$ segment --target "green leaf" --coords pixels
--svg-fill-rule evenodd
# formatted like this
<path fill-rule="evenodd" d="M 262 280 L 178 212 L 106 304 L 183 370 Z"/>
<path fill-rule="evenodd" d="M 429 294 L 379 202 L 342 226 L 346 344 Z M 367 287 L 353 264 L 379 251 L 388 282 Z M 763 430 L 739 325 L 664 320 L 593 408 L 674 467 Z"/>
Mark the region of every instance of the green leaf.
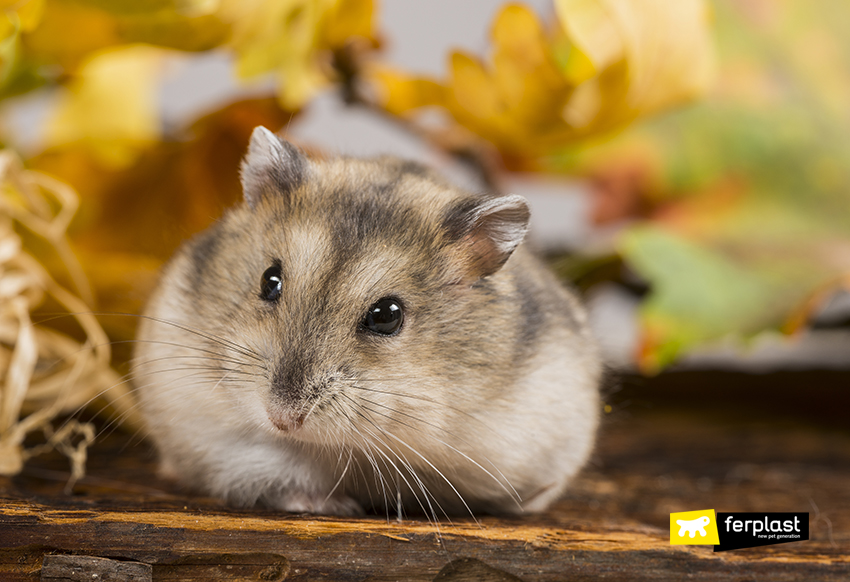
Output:
<path fill-rule="evenodd" d="M 640 362 L 644 370 L 653 372 L 671 363 L 684 352 L 698 346 L 730 336 L 746 337 L 769 327 L 779 327 L 790 310 L 801 297 L 801 293 L 782 272 L 763 265 L 758 270 L 746 262 L 659 228 L 646 225 L 629 230 L 621 239 L 620 250 L 628 264 L 651 284 L 651 291 L 641 308 L 640 315 L 644 333 Z"/>

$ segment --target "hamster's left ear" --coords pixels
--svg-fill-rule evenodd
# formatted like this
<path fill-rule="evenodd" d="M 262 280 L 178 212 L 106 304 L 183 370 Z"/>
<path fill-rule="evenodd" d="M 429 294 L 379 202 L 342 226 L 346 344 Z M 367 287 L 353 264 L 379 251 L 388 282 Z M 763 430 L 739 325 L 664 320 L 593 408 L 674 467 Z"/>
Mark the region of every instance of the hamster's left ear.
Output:
<path fill-rule="evenodd" d="M 518 195 L 506 195 L 482 200 L 478 199 L 461 202 L 448 212 L 443 223 L 447 235 L 450 260 L 460 271 L 460 279 L 468 284 L 497 272 L 502 267 L 519 244 L 523 241 L 528 229 L 530 212 L 526 199 Z"/>
<path fill-rule="evenodd" d="M 263 126 L 258 126 L 253 131 L 247 153 L 242 162 L 240 170 L 244 199 L 251 208 L 255 208 L 265 196 L 286 196 L 304 182 L 309 163 L 307 159 L 295 146 L 280 138 Z"/>

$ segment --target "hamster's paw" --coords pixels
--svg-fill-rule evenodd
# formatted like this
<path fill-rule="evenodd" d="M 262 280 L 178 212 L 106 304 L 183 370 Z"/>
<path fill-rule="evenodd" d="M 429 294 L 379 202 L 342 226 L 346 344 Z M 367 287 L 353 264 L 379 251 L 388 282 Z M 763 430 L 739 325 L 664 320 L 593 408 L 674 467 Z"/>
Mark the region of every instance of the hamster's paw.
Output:
<path fill-rule="evenodd" d="M 350 497 L 336 493 L 330 497 L 317 493 L 310 494 L 298 491 L 290 491 L 273 500 L 269 500 L 268 504 L 277 509 L 292 513 L 306 513 L 345 516 L 359 516 L 365 513 L 360 504 Z"/>
<path fill-rule="evenodd" d="M 323 504 L 323 508 L 319 513 L 343 516 L 360 516 L 366 514 L 360 503 L 349 497 L 344 495 L 339 495 L 329 499 Z"/>

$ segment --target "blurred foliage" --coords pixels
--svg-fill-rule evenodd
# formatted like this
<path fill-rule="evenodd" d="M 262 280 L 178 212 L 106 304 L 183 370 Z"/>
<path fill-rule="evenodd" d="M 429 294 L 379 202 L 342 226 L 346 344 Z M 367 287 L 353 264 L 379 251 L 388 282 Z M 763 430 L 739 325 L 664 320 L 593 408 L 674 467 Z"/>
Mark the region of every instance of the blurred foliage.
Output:
<path fill-rule="evenodd" d="M 157 143 L 161 137 L 154 92 L 155 82 L 162 68 L 163 55 L 157 50 L 144 45 L 129 45 L 97 51 L 81 62 L 75 75 L 65 84 L 65 89 L 47 125 L 45 143 L 50 147 L 86 149 L 108 165 L 123 166 L 133 161 L 136 153 Z"/>
<path fill-rule="evenodd" d="M 182 240 L 205 227 L 239 196 L 238 163 L 252 128 L 260 123 L 276 130 L 291 122 L 319 91 L 336 86 L 347 102 L 372 107 L 433 144 L 478 166 L 488 184 L 499 185 L 498 174 L 518 170 L 580 176 L 591 186 L 594 219 L 614 235 L 579 252 L 569 271 L 593 282 L 624 265 L 644 279 L 650 291 L 643 299 L 641 348 L 635 360 L 650 373 L 699 345 L 731 336 L 748 337 L 767 329 L 798 328 L 850 271 L 850 211 L 846 199 L 850 178 L 850 76 L 850 44 L 840 27 L 850 16 L 845 0 L 804 3 L 781 0 L 554 0 L 548 19 L 519 4 L 504 4 L 493 19 L 490 54 L 451 53 L 443 79 L 394 68 L 381 59 L 380 4 L 367 0 L 0 0 L 0 99 L 41 91 L 52 103 L 41 141 L 45 149 L 26 162 L 71 184 L 82 195 L 81 210 L 69 233 L 103 311 L 137 313 L 154 280 L 156 271 Z M 269 98 L 226 104 L 188 127 L 164 128 L 158 100 L 160 88 L 175 59 L 213 50 L 230 54 L 237 77 L 271 80 Z M 103 323 L 113 339 L 129 339 L 133 328 L 127 321 Z M 446 114 L 439 125 L 429 115 L 435 108 Z M 3 131 L 0 140 L 14 145 L 14 135 Z M 624 131 L 633 121 L 654 116 L 651 120 Z M 671 114 L 657 114 L 687 103 L 688 107 Z"/>
<path fill-rule="evenodd" d="M 850 268 L 850 82 L 850 44 L 845 29 L 850 19 L 850 4 L 836 0 L 814 2 L 717 0 L 713 3 L 718 54 L 718 78 L 712 91 L 699 103 L 675 114 L 656 119 L 613 141 L 563 154 L 552 166 L 564 172 L 581 168 L 593 178 L 597 223 L 628 225 L 614 244 L 626 262 L 650 283 L 652 289 L 642 306 L 643 340 L 638 360 L 646 371 L 656 370 L 697 346 L 729 337 L 749 337 L 768 329 L 794 331 L 807 321 L 834 289 L 847 285 Z"/>
<path fill-rule="evenodd" d="M 281 104 L 288 108 L 296 108 L 302 105 L 330 80 L 334 75 L 329 55 L 349 44 L 372 46 L 377 43 L 373 25 L 373 6 L 371 0 L 223 0 L 220 12 L 232 26 L 233 33 L 230 43 L 237 55 L 237 69 L 240 75 L 247 77 L 274 71 L 278 80 L 277 91 Z"/>
<path fill-rule="evenodd" d="M 371 70 L 381 93 L 381 106 L 395 114 L 405 114 L 424 106 L 443 106 L 461 126 L 493 143 L 516 166 L 532 166 L 540 155 L 577 143 L 693 97 L 706 90 L 711 77 L 712 55 L 709 44 L 706 9 L 701 1 L 629 0 L 556 0 L 558 19 L 547 29 L 530 9 L 518 4 L 508 4 L 499 12 L 492 27 L 493 53 L 489 62 L 463 52 L 453 52 L 447 81 L 418 77 L 377 65 Z"/>

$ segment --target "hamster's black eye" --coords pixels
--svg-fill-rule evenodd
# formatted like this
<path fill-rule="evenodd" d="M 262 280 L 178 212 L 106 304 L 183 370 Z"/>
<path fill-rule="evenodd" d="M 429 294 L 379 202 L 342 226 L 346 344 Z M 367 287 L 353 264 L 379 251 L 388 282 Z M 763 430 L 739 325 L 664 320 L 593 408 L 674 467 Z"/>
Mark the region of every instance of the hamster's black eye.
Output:
<path fill-rule="evenodd" d="M 263 272 L 261 280 L 260 298 L 270 302 L 275 301 L 280 297 L 282 287 L 281 268 L 279 265 L 274 265 Z"/>
<path fill-rule="evenodd" d="M 368 310 L 361 324 L 366 329 L 374 333 L 382 335 L 394 335 L 400 328 L 404 319 L 403 310 L 399 301 L 390 297 L 385 297 L 374 303 Z"/>

